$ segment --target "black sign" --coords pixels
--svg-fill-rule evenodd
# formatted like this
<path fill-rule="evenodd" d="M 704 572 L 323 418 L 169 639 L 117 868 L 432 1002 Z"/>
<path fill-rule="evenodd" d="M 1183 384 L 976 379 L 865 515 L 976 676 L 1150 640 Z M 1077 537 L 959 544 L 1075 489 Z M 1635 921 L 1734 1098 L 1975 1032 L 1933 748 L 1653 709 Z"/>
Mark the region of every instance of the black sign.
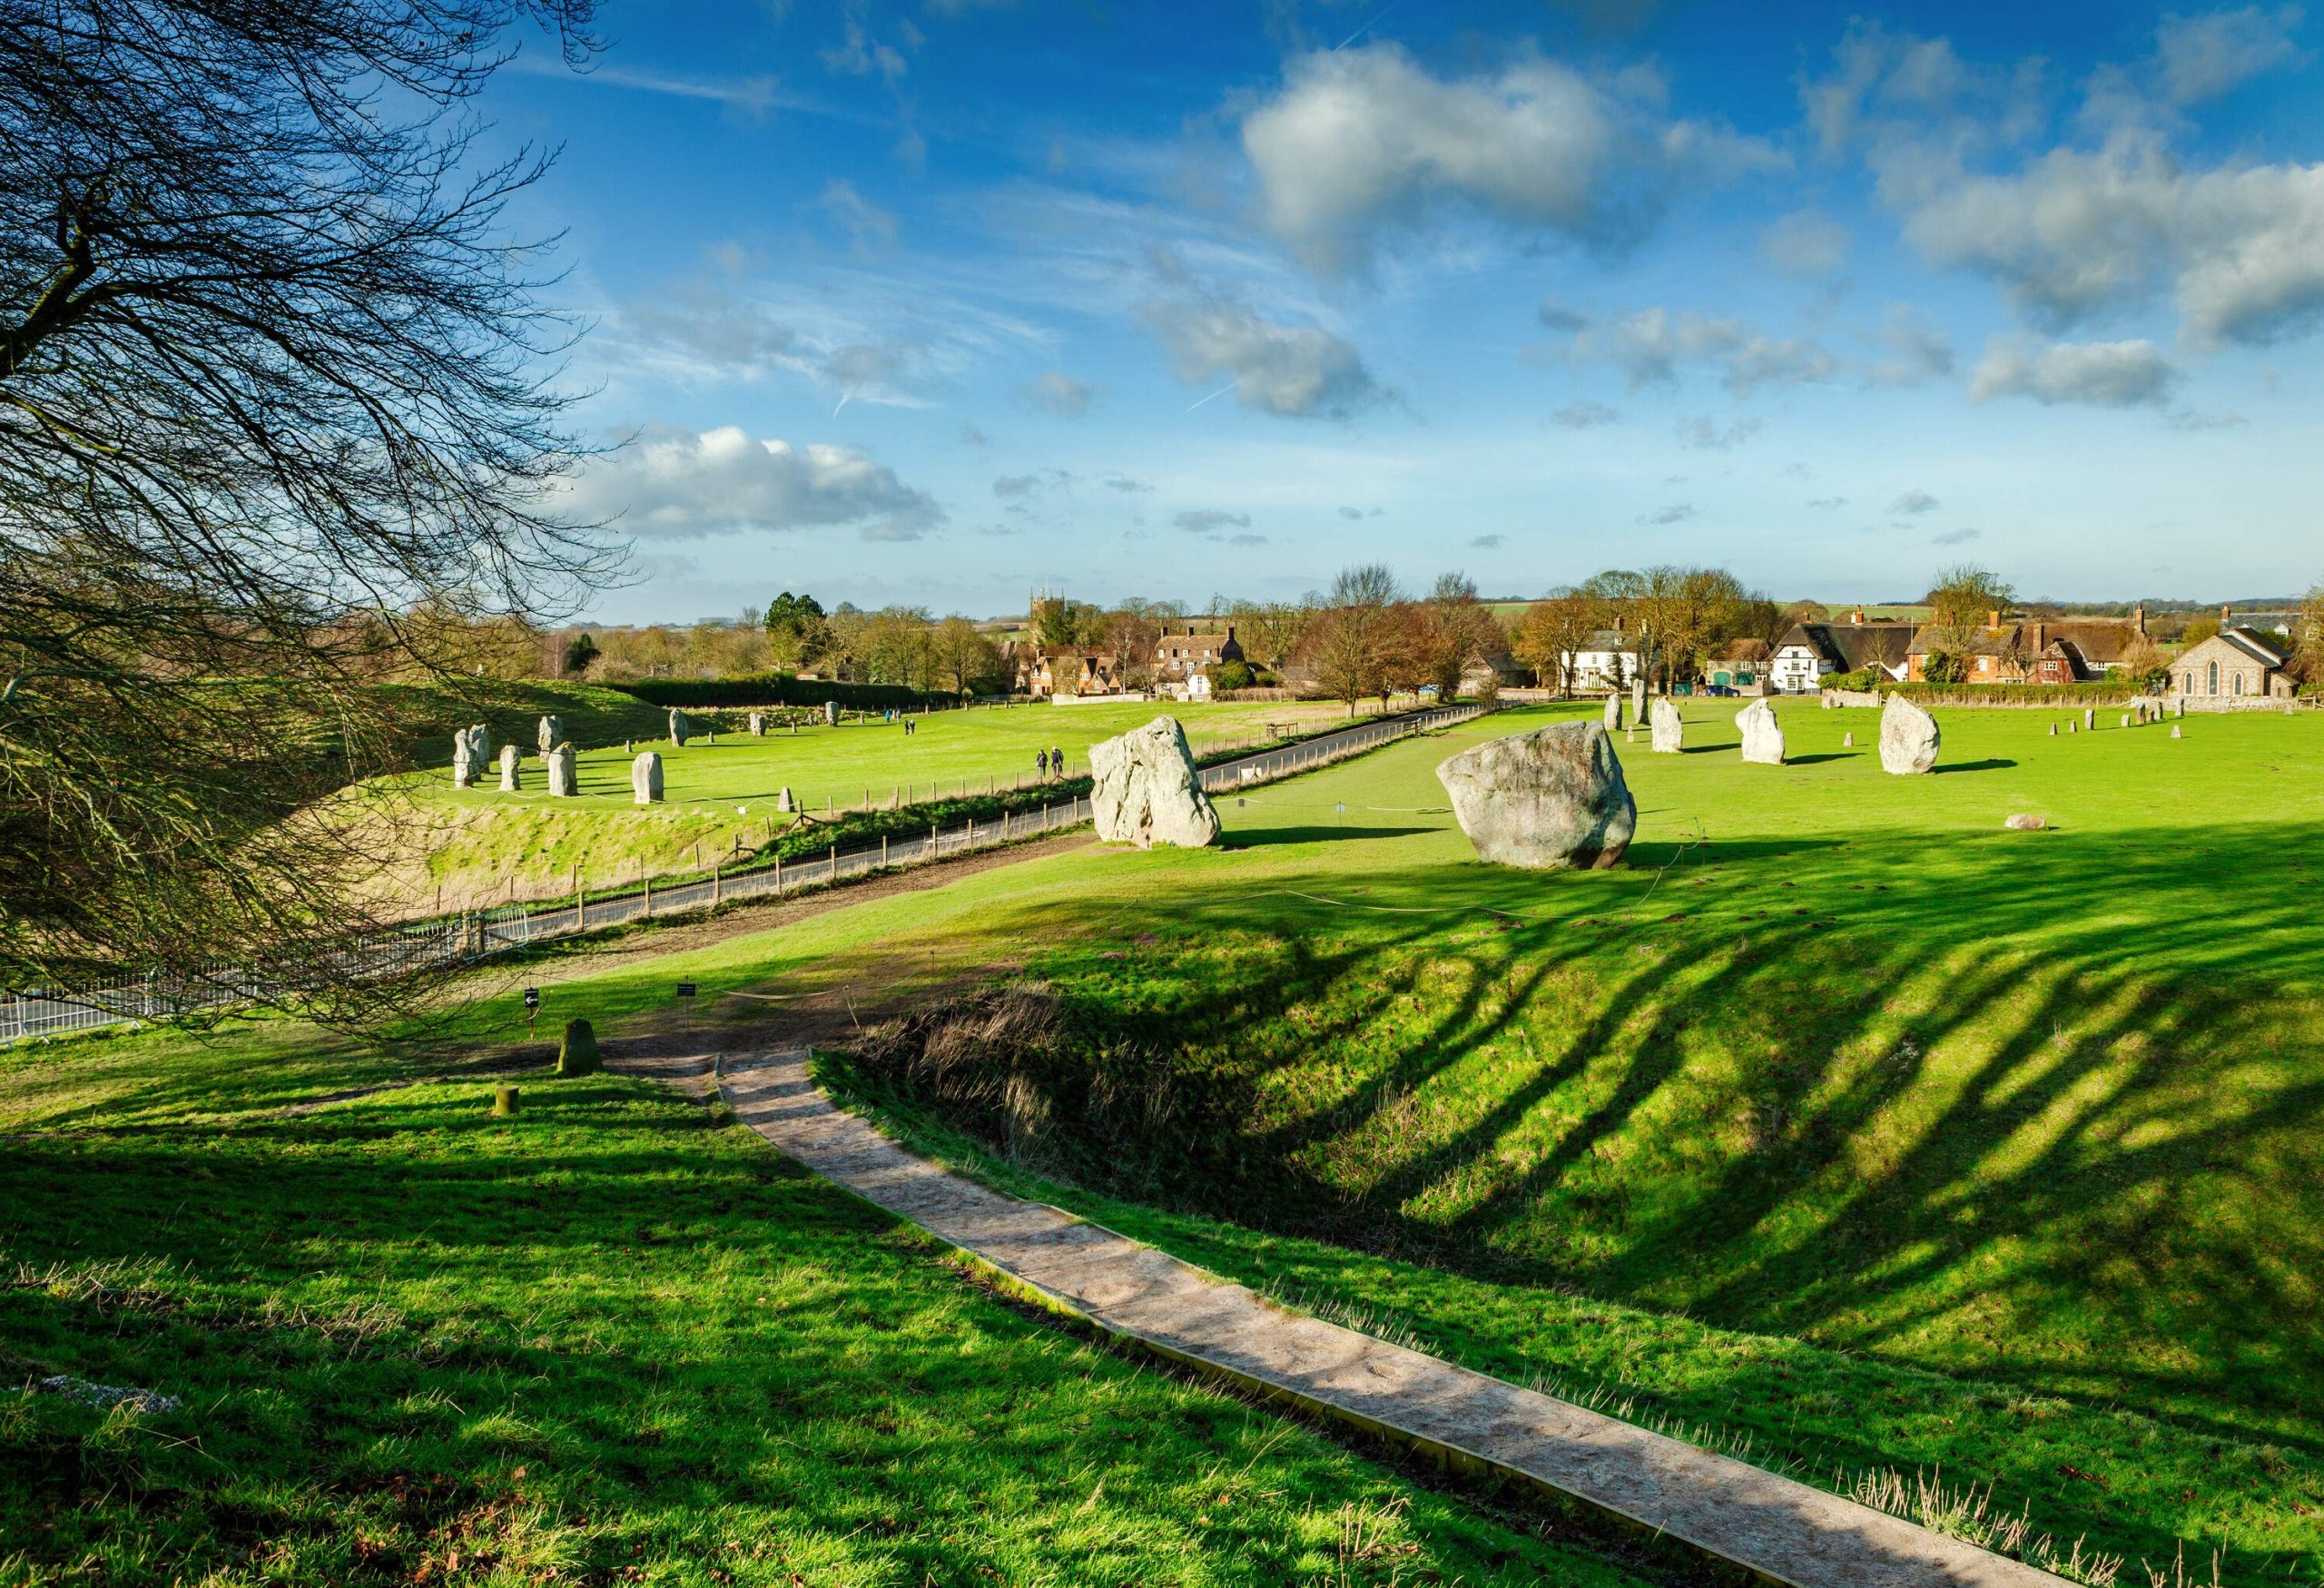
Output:
<path fill-rule="evenodd" d="M 693 998 L 697 996 L 697 984 L 690 981 L 681 981 L 676 984 L 675 996 L 682 998 Z"/>
<path fill-rule="evenodd" d="M 529 987 L 525 990 L 523 996 L 525 1005 L 529 1010 L 537 1010 L 540 1003 L 540 994 L 538 989 Z"/>

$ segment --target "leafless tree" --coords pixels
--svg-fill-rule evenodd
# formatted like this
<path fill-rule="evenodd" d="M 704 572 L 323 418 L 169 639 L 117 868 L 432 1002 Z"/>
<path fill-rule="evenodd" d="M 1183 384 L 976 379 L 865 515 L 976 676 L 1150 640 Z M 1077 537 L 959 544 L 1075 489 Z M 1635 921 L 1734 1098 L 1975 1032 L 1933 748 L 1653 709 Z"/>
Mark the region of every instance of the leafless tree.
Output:
<path fill-rule="evenodd" d="M 1384 564 L 1365 564 L 1343 569 L 1307 626 L 1302 652 L 1312 678 L 1324 691 L 1347 704 L 1352 715 L 1357 700 L 1378 694 L 1384 700 L 1398 636 L 1394 607 L 1403 597 L 1392 572 Z"/>
<path fill-rule="evenodd" d="M 409 731 L 369 679 L 387 658 L 441 676 L 459 666 L 409 613 L 456 610 L 476 624 L 554 614 L 610 570 L 614 551 L 556 511 L 558 478 L 581 455 L 559 421 L 567 399 L 554 363 L 572 330 L 538 306 L 538 252 L 506 234 L 505 206 L 544 170 L 539 153 L 484 155 L 472 99 L 529 23 L 576 64 L 591 54 L 591 0 L 0 0 L 0 984 L 66 981 L 125 963 L 196 978 L 222 956 L 279 962 L 358 917 L 351 889 L 369 858 L 349 844 L 332 792 L 393 761 Z M 306 991 L 352 1010 L 370 992 L 324 977 Z"/>

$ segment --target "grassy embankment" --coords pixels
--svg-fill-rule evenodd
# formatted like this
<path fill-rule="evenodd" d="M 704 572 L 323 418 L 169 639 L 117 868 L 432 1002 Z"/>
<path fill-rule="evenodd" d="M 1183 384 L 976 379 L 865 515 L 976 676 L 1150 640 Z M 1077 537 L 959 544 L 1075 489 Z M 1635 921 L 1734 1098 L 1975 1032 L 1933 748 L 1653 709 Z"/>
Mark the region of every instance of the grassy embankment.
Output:
<path fill-rule="evenodd" d="M 501 794 L 496 769 L 473 790 L 455 790 L 442 771 L 415 775 L 400 784 L 413 797 L 395 813 L 411 826 L 410 860 L 381 879 L 381 891 L 422 912 L 479 904 L 568 896 L 576 873 L 585 886 L 605 886 L 698 871 L 720 856 L 756 848 L 791 823 L 773 807 L 783 786 L 816 814 L 897 799 L 906 803 L 1037 782 L 1036 755 L 1053 747 L 1065 750 L 1069 766 L 1085 773 L 1088 745 L 1167 713 L 1179 717 L 1197 755 L 1266 740 L 1271 725 L 1295 725 L 1302 734 L 1345 725 L 1345 709 L 1333 703 L 1195 705 L 1144 702 L 1065 707 L 1034 705 L 938 712 L 917 717 L 910 737 L 899 725 L 867 723 L 807 726 L 759 738 L 723 732 L 715 744 L 695 737 L 682 751 L 668 745 L 665 714 L 655 710 L 636 742 L 663 755 L 666 804 L 640 808 L 631 801 L 630 756 L 618 742 L 580 737 L 578 796 L 552 800 L 538 760 L 527 759 L 519 792 Z M 535 745 L 531 718 L 516 741 L 529 755 Z"/>
<path fill-rule="evenodd" d="M 0 1372 L 12 1386 L 61 1374 L 176 1396 L 177 1409 L 146 1415 L 0 1391 L 0 1583 L 546 1583 L 778 1584 L 1563 1583 L 1610 1588 L 1640 1581 L 1594 1551 L 1418 1486 L 1295 1425 L 1118 1358 L 977 1285 L 931 1242 L 793 1168 L 739 1127 L 665 1087 L 609 1077 L 553 1081 L 533 1066 L 517 1118 L 489 1118 L 486 1071 L 441 1081 L 425 1061 L 371 1057 L 289 1022 L 271 1022 L 211 1047 L 164 1033 L 0 1053 Z M 334 1092 L 416 1083 L 330 1104 Z"/>
<path fill-rule="evenodd" d="M 1514 1377 L 1540 1375 L 1738 1437 L 1829 1483 L 1882 1465 L 1997 1485 L 1994 1504 L 2059 1536 L 2151 1561 L 2226 1544 L 2238 1573 L 2314 1581 L 2324 1567 L 2324 952 L 2311 908 L 2324 849 L 2324 724 L 2265 715 L 2050 738 L 2044 713 L 1947 713 L 1945 770 L 1916 780 L 1878 772 L 1873 714 L 1784 708 L 1794 765 L 1743 766 L 1725 705 L 1701 704 L 1686 756 L 1622 746 L 1641 809 L 1640 838 L 1621 872 L 1543 877 L 1474 863 L 1430 772 L 1446 745 L 1403 746 L 1231 807 L 1226 853 L 1078 857 L 1018 871 L 1019 903 L 949 929 L 972 959 L 974 932 L 1056 994 L 1051 1036 L 918 1073 L 838 1063 L 834 1079 L 962 1129 L 1056 1199 L 1243 1278 L 1398 1322 L 1457 1356 Z M 2047 815 L 2049 833 L 2003 833 L 2014 811 Z"/>

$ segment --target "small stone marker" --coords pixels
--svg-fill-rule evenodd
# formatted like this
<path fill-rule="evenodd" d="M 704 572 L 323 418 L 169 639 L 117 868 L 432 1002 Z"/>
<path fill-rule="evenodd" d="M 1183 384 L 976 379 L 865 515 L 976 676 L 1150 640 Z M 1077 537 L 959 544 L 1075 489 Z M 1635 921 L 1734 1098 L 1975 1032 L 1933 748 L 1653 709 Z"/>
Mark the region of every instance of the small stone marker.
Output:
<path fill-rule="evenodd" d="M 585 1018 L 566 1021 L 556 1068 L 556 1074 L 568 1077 L 595 1073 L 600 1069 L 600 1055 L 592 1022 Z"/>
<path fill-rule="evenodd" d="M 1925 774 L 1934 768 L 1941 745 L 1941 734 L 1935 715 L 1898 694 L 1891 694 L 1884 705 L 1880 731 L 1880 753 L 1884 771 L 1901 775 Z"/>
<path fill-rule="evenodd" d="M 2083 715 L 2083 726 L 2086 729 L 2094 729 L 2094 720 L 2095 715 L 2094 708 L 2085 707 Z"/>
<path fill-rule="evenodd" d="M 1624 725 L 1624 715 L 1621 696 L 1618 694 L 1609 694 L 1604 708 L 1603 727 L 1609 733 L 1621 729 Z"/>
<path fill-rule="evenodd" d="M 517 792 L 520 788 L 520 757 L 517 745 L 513 743 L 502 746 L 499 761 L 501 792 Z"/>
<path fill-rule="evenodd" d="M 549 752 L 546 761 L 549 794 L 553 797 L 572 797 L 577 794 L 577 757 L 574 748 L 568 742 L 557 745 Z"/>
<path fill-rule="evenodd" d="M 2186 705 L 2184 696 L 2181 696 L 2175 703 L 2175 709 L 2174 715 L 2178 718 L 2183 719 L 2186 713 Z"/>
<path fill-rule="evenodd" d="M 792 813 L 797 808 L 792 791 L 787 785 L 779 790 L 775 798 L 775 808 L 778 813 Z"/>
<path fill-rule="evenodd" d="M 2070 719 L 2066 725 L 2066 731 L 2070 735 L 2079 732 L 2079 724 Z"/>
<path fill-rule="evenodd" d="M 2057 736 L 2058 730 L 2056 723 L 2053 722 L 2049 726 L 2048 733 L 2048 736 Z"/>
<path fill-rule="evenodd" d="M 824 705 L 825 722 L 827 726 L 837 726 L 839 720 L 839 705 L 836 699 L 827 699 Z"/>
<path fill-rule="evenodd" d="M 668 709 L 668 738 L 675 747 L 684 747 L 691 733 L 691 725 L 684 713 L 680 709 L 674 707 Z"/>
<path fill-rule="evenodd" d="M 1754 701 L 1736 715 L 1735 721 L 1742 735 L 1741 758 L 1748 764 L 1780 765 L 1784 764 L 1786 749 L 1784 736 L 1772 706 L 1764 697 Z"/>
<path fill-rule="evenodd" d="M 1659 695 L 1653 701 L 1650 709 L 1651 751 L 1659 754 L 1683 754 L 1684 725 L 1681 713 L 1669 695 Z"/>
<path fill-rule="evenodd" d="M 657 753 L 649 751 L 636 755 L 632 767 L 632 782 L 634 803 L 640 805 L 664 802 L 664 779 L 662 760 Z"/>
<path fill-rule="evenodd" d="M 1853 748 L 1855 745 L 1853 731 L 1844 732 L 1843 744 L 1843 748 Z"/>
<path fill-rule="evenodd" d="M 2183 737 L 2181 725 L 2174 722 L 2171 727 L 2170 736 L 2173 740 L 2179 740 Z"/>
<path fill-rule="evenodd" d="M 491 1113 L 495 1117 L 511 1117 L 517 1113 L 520 1093 L 519 1089 L 512 1085 L 496 1086 Z"/>
<path fill-rule="evenodd" d="M 561 718 L 552 714 L 540 716 L 537 725 L 537 737 L 538 753 L 545 757 L 559 744 L 564 742 Z"/>
<path fill-rule="evenodd" d="M 2041 831 L 2046 827 L 2046 819 L 2040 814 L 2014 814 L 2005 818 L 2004 828 L 2014 831 Z"/>
<path fill-rule="evenodd" d="M 748 732 L 753 736 L 763 736 L 765 730 L 764 717 L 763 714 L 753 712 L 748 715 Z"/>
<path fill-rule="evenodd" d="M 2131 714 L 2125 713 L 2121 717 L 2120 725 L 2123 728 L 2128 728 L 2132 723 Z"/>
<path fill-rule="evenodd" d="M 1609 735 L 1598 724 L 1571 722 L 1475 745 L 1441 764 L 1436 774 L 1449 793 L 1457 820 L 1482 859 L 1493 863 L 1537 869 L 1604 869 L 1618 864 L 1636 829 L 1636 809 Z"/>

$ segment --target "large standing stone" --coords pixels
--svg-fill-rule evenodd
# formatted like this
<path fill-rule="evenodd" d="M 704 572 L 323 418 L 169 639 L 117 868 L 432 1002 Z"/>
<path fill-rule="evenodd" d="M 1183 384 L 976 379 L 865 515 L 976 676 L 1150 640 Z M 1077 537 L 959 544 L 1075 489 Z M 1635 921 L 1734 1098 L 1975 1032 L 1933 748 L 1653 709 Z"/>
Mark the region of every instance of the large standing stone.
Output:
<path fill-rule="evenodd" d="M 549 794 L 554 797 L 570 797 L 577 795 L 577 756 L 572 744 L 562 743 L 554 747 L 546 757 L 546 763 Z"/>
<path fill-rule="evenodd" d="M 1174 717 L 1162 715 L 1142 727 L 1090 746 L 1089 758 L 1093 777 L 1091 801 L 1097 834 L 1103 842 L 1131 843 L 1143 849 L 1157 843 L 1184 847 L 1204 847 L 1217 843 L 1221 828 L 1216 810 L 1205 794 L 1181 725 Z"/>
<path fill-rule="evenodd" d="M 1444 761 L 1436 771 L 1451 796 L 1457 820 L 1482 859 L 1494 863 L 1541 869 L 1610 867 L 1620 861 L 1634 832 L 1637 814 L 1611 741 L 1600 725 L 1563 723 L 1527 734 L 1487 742 Z"/>
<path fill-rule="evenodd" d="M 638 755 L 633 763 L 632 780 L 634 803 L 642 805 L 664 802 L 663 764 L 658 753 L 649 751 Z"/>
<path fill-rule="evenodd" d="M 1670 696 L 1661 695 L 1655 698 L 1650 708 L 1651 750 L 1662 754 L 1679 754 L 1683 752 L 1684 727 L 1682 715 Z"/>
<path fill-rule="evenodd" d="M 684 747 L 691 733 L 691 725 L 684 711 L 675 707 L 668 708 L 668 738 L 675 747 Z"/>
<path fill-rule="evenodd" d="M 499 754 L 500 792 L 517 792 L 520 788 L 520 753 L 514 743 L 503 746 Z"/>
<path fill-rule="evenodd" d="M 471 741 L 473 756 L 479 772 L 491 761 L 493 755 L 493 745 L 487 725 L 481 722 L 471 725 L 468 731 Z"/>
<path fill-rule="evenodd" d="M 837 726 L 839 720 L 839 704 L 835 698 L 824 701 L 824 715 L 827 726 Z"/>
<path fill-rule="evenodd" d="M 559 744 L 564 742 L 561 719 L 555 715 L 545 715 L 539 718 L 537 732 L 537 753 L 546 757 Z"/>
<path fill-rule="evenodd" d="M 748 732 L 753 736 L 763 736 L 765 730 L 764 717 L 762 713 L 750 713 L 748 718 Z"/>
<path fill-rule="evenodd" d="M 1880 727 L 1880 755 L 1884 770 L 1896 775 L 1929 773 L 1935 764 L 1942 736 L 1934 715 L 1897 694 L 1889 694 L 1884 706 Z"/>
<path fill-rule="evenodd" d="M 1618 694 L 1610 694 L 1606 701 L 1603 718 L 1603 728 L 1609 733 L 1619 731 L 1624 726 L 1624 713 L 1621 696 Z"/>
<path fill-rule="evenodd" d="M 473 787 L 478 774 L 481 764 L 477 755 L 470 729 L 456 730 L 454 740 L 453 779 L 456 788 Z"/>
<path fill-rule="evenodd" d="M 1633 679 L 1630 693 L 1630 717 L 1633 722 L 1646 722 L 1649 710 L 1646 691 L 1646 683 L 1642 676 Z"/>
<path fill-rule="evenodd" d="M 1782 731 L 1772 705 L 1763 698 L 1755 701 L 1736 715 L 1735 721 L 1742 735 L 1742 759 L 1747 763 L 1782 765 L 1785 761 L 1785 742 Z"/>

